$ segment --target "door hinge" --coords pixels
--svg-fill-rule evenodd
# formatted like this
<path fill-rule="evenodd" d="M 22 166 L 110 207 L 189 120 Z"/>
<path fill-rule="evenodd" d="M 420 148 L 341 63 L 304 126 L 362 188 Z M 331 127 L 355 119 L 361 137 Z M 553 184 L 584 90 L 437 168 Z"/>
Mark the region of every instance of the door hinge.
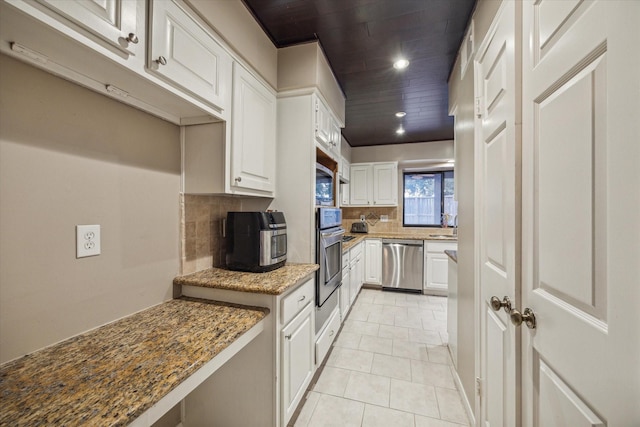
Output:
<path fill-rule="evenodd" d="M 476 377 L 476 392 L 479 397 L 482 397 L 482 380 L 480 377 Z"/>
<path fill-rule="evenodd" d="M 482 117 L 482 113 L 483 107 L 482 97 L 476 97 L 475 100 L 475 113 L 477 118 L 481 118 Z"/>

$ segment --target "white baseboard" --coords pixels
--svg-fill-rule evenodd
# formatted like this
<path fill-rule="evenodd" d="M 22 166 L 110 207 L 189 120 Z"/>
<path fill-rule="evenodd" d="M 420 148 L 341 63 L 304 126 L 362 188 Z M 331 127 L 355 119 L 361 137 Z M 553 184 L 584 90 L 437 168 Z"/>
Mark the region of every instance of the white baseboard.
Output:
<path fill-rule="evenodd" d="M 457 369 L 451 369 L 457 389 L 459 390 L 462 400 L 463 405 L 466 411 L 471 426 L 475 426 L 475 418 L 472 407 L 462 385 L 461 380 L 456 370 Z"/>

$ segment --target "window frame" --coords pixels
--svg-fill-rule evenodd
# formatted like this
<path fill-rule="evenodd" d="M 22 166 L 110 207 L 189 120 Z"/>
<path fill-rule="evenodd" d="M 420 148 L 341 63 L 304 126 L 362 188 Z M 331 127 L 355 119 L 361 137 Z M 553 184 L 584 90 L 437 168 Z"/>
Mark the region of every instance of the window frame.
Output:
<path fill-rule="evenodd" d="M 445 206 L 445 173 L 451 172 L 453 179 L 455 176 L 455 169 L 443 169 L 434 171 L 430 170 L 425 170 L 403 171 L 402 176 L 402 226 L 405 227 L 438 228 L 443 228 L 442 220 Z M 439 211 L 440 222 L 435 224 L 407 224 L 405 219 L 406 207 L 405 190 L 406 192 L 406 175 L 415 175 L 417 174 L 440 175 L 441 179 L 440 198 L 440 207 Z"/>

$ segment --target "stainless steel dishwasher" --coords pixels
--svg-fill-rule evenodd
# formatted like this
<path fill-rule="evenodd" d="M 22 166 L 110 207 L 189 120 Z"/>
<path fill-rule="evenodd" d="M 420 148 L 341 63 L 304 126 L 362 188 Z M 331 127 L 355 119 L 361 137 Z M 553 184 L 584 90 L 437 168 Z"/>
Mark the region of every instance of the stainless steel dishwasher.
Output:
<path fill-rule="evenodd" d="M 383 290 L 398 290 L 422 293 L 423 287 L 423 241 L 418 240 L 383 239 L 382 244 L 382 284 Z"/>

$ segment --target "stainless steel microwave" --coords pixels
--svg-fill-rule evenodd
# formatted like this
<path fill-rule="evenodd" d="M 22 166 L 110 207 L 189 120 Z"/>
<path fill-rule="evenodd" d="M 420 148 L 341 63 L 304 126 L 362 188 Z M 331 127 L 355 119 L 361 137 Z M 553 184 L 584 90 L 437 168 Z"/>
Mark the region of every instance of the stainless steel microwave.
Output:
<path fill-rule="evenodd" d="M 315 205 L 318 207 L 331 207 L 336 206 L 335 199 L 335 175 L 333 171 L 320 163 L 316 163 L 315 197 Z"/>

